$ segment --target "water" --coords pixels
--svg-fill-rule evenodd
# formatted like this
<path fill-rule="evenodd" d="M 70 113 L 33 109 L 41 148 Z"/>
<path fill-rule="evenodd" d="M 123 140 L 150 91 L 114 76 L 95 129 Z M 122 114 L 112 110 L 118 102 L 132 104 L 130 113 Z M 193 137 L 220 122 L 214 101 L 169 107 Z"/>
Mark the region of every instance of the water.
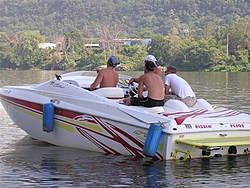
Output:
<path fill-rule="evenodd" d="M 250 156 L 237 156 L 203 159 L 193 159 L 187 162 L 179 161 L 152 161 L 147 158 L 139 158 L 128 156 L 105 155 L 100 153 L 55 146 L 30 138 L 26 133 L 13 124 L 0 104 L 0 187 L 16 188 L 21 187 L 84 187 L 92 188 L 113 187 L 136 187 L 140 188 L 190 187 L 250 187 L 249 181 L 250 171 Z M 204 98 L 214 104 L 218 104 L 248 113 L 250 113 L 249 109 L 250 99 L 250 73 L 180 73 L 181 76 L 188 80 L 199 98 Z M 47 80 L 53 77 L 55 72 L 49 71 L 0 71 L 0 87 L 4 85 L 13 85 L 23 83 L 36 83 Z M 136 76 L 141 74 L 141 72 L 130 72 L 126 75 Z"/>

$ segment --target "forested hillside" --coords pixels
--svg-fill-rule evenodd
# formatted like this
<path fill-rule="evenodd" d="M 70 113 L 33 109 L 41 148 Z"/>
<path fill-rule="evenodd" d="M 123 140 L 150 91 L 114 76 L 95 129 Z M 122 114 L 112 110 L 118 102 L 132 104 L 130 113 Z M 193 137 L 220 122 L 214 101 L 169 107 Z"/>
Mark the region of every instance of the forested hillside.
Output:
<path fill-rule="evenodd" d="M 144 64 L 144 58 L 148 53 L 156 56 L 158 65 L 164 67 L 168 65 L 176 65 L 180 71 L 250 71 L 250 0 L 129 0 L 0 0 L 0 68 L 9 69 L 55 69 L 66 70 L 71 69 L 92 70 L 106 64 L 109 55 L 116 55 L 121 61 L 122 68 L 133 70 L 143 70 Z M 153 40 L 148 46 L 142 43 L 132 46 L 115 42 L 118 38 L 149 38 Z M 49 48 L 45 49 L 39 48 L 39 43 L 52 42 L 58 44 L 54 49 Z M 91 43 L 99 43 L 101 48 L 89 48 L 84 45 Z"/>
<path fill-rule="evenodd" d="M 240 18 L 250 15 L 250 0 L 152 0 L 75 0 L 0 0 L 0 32 L 5 32 L 12 35 L 18 31 L 31 30 L 39 30 L 42 35 L 53 36 L 56 34 L 62 34 L 68 31 L 76 30 L 86 30 L 94 36 L 98 37 L 98 29 L 106 25 L 116 25 L 121 31 L 119 35 L 127 37 L 149 34 L 149 33 L 167 35 L 172 28 L 176 28 L 179 32 L 188 31 L 192 35 L 199 35 L 206 22 L 211 22 L 213 27 L 228 25 L 232 20 L 236 21 Z"/>

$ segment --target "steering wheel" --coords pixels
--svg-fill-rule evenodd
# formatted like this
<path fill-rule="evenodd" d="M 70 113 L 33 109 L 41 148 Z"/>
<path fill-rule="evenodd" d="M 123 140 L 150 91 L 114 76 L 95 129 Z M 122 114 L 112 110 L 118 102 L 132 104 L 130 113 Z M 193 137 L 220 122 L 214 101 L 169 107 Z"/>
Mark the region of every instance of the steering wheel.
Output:
<path fill-rule="evenodd" d="M 134 96 L 134 95 L 138 94 L 138 83 L 134 82 L 133 83 L 129 85 L 129 92 L 130 96 Z"/>
<path fill-rule="evenodd" d="M 124 77 L 119 77 L 118 81 L 118 85 L 121 87 L 127 87 L 129 82 L 129 79 L 123 78 Z"/>

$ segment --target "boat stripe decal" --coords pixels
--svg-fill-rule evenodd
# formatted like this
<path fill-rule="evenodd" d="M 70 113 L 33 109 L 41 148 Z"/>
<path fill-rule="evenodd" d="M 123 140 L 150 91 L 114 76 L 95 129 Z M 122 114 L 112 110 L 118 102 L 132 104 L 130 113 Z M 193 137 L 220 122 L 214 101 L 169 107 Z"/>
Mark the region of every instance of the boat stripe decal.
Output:
<path fill-rule="evenodd" d="M 83 136 L 102 150 L 106 153 L 120 154 L 119 152 L 105 144 L 100 140 L 93 136 L 93 133 L 105 138 L 109 139 L 122 145 L 127 151 L 133 155 L 139 156 L 143 156 L 142 151 L 143 145 L 142 141 L 139 140 L 128 134 L 124 131 L 113 125 L 107 122 L 104 122 L 100 119 L 96 117 L 75 112 L 56 107 L 54 113 L 55 111 L 55 126 L 62 128 L 72 133 L 76 130 Z M 1 99 L 7 102 L 19 110 L 24 112 L 28 114 L 33 113 L 32 115 L 37 118 L 41 120 L 43 113 L 43 104 L 36 103 L 32 103 L 32 102 L 1 95 Z M 123 139 L 121 136 L 129 140 L 136 146 L 139 148 L 136 148 Z M 163 159 L 163 156 L 158 153 L 155 158 L 159 159 Z M 105 129 L 106 133 L 103 132 Z"/>
<path fill-rule="evenodd" d="M 213 106 L 214 110 L 211 112 L 207 111 L 209 110 L 198 109 L 188 112 L 167 113 L 164 112 L 159 114 L 163 114 L 161 115 L 172 118 L 176 121 L 177 125 L 181 125 L 185 120 L 185 119 L 190 118 L 195 118 L 201 116 L 202 116 L 205 118 L 219 118 L 230 117 L 234 117 L 239 115 L 243 113 L 236 111 L 221 107 L 217 107 Z"/>
<path fill-rule="evenodd" d="M 117 134 L 113 134 L 112 131 L 109 131 L 113 137 L 109 137 L 114 139 L 110 139 L 117 142 L 121 144 L 125 148 L 132 154 L 138 156 L 144 156 L 141 154 L 142 153 L 137 151 L 141 151 L 133 147 L 129 144 L 123 139 L 118 135 Z M 103 148 L 109 148 L 109 150 L 112 148 L 110 148 L 105 144 L 101 142 L 94 137 L 90 135 L 84 130 L 83 130 L 80 132 L 84 135 L 83 136 L 87 137 L 88 136 L 92 138 L 92 143 L 93 143 L 99 147 L 101 149 L 108 154 L 110 153 L 114 154 L 118 154 L 120 153 L 114 150 L 113 149 L 111 153 L 111 151 L 106 151 L 108 150 Z M 105 125 L 102 126 L 105 127 Z M 108 129 L 107 126 L 106 129 Z"/>
<path fill-rule="evenodd" d="M 97 139 L 96 139 L 88 133 L 83 129 L 81 128 L 77 128 L 78 131 L 85 137 L 94 144 L 98 147 L 103 151 L 108 154 L 120 154 L 119 152 L 111 148 L 105 144 L 101 142 Z"/>

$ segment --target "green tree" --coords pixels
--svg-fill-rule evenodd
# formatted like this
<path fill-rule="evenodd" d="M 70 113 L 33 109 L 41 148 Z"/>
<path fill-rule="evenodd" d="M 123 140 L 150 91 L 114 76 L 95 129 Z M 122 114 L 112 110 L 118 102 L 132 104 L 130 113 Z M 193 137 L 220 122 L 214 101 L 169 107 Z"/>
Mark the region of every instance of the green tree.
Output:
<path fill-rule="evenodd" d="M 45 37 L 41 35 L 39 31 L 23 31 L 16 34 L 12 37 L 12 42 L 15 48 L 15 57 L 16 61 L 15 62 L 19 69 L 25 69 L 36 68 L 40 61 L 40 51 L 43 50 L 39 48 L 39 43 L 44 43 L 45 39 Z"/>
<path fill-rule="evenodd" d="M 201 71 L 205 69 L 209 68 L 215 65 L 225 57 L 225 53 L 219 49 L 221 49 L 221 48 L 214 39 L 210 40 L 206 40 L 201 38 L 201 39 L 197 40 L 191 39 L 186 39 L 182 41 L 180 47 L 179 45 L 178 54 L 179 54 L 173 64 L 179 67 L 180 70 L 191 71 Z"/>
<path fill-rule="evenodd" d="M 136 45 L 134 46 L 124 45 L 122 50 L 121 53 L 121 58 L 122 65 L 128 66 L 130 70 L 134 70 L 139 71 L 143 70 L 144 64 L 144 58 L 146 57 L 147 53 L 147 47 L 143 45 Z"/>
<path fill-rule="evenodd" d="M 157 61 L 157 65 L 160 66 L 166 66 L 170 61 L 170 48 L 171 48 L 170 44 L 170 40 L 167 38 L 161 35 L 156 35 L 152 37 L 152 41 L 148 49 L 148 53 L 154 55 L 156 57 Z"/>

